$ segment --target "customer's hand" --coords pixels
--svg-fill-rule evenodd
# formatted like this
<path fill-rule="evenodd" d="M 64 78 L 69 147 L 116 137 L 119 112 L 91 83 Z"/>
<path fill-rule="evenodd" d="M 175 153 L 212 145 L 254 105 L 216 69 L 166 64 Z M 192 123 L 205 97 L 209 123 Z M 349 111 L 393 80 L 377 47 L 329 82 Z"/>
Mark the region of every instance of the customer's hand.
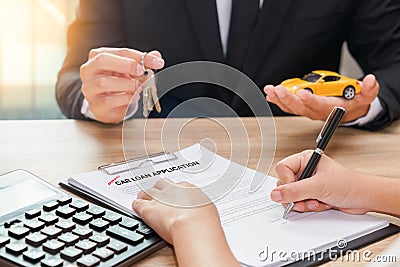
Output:
<path fill-rule="evenodd" d="M 142 52 L 136 50 L 125 48 L 98 48 L 90 51 L 88 61 L 81 66 L 80 71 L 80 75 L 82 82 L 82 92 L 89 105 L 90 110 L 99 121 L 107 123 L 117 123 L 121 122 L 130 103 L 139 100 L 139 94 L 135 94 L 141 83 L 144 82 L 143 78 L 144 70 L 141 64 Z M 145 68 L 154 69 L 160 69 L 165 65 L 161 55 L 158 51 L 153 51 L 145 55 Z"/>
<path fill-rule="evenodd" d="M 315 172 L 310 178 L 299 181 L 297 181 L 304 170 L 306 165 L 312 154 L 312 151 L 304 151 L 304 152 L 290 156 L 280 162 L 276 166 L 276 172 L 279 178 L 278 187 L 273 190 L 270 195 L 273 201 L 282 203 L 285 207 L 287 203 L 296 202 L 293 210 L 300 212 L 311 211 L 322 211 L 333 208 L 352 214 L 363 214 L 371 210 L 372 206 L 367 197 L 368 188 L 376 184 L 374 178 L 360 173 L 355 172 L 341 165 L 328 157 L 323 155 L 319 162 Z M 369 188 L 371 190 L 375 189 Z"/>
<path fill-rule="evenodd" d="M 315 95 L 305 90 L 301 90 L 294 94 L 290 93 L 285 87 L 269 85 L 265 86 L 264 90 L 267 95 L 266 100 L 280 107 L 284 112 L 307 117 L 314 120 L 325 120 L 328 116 L 334 106 L 341 106 L 346 109 L 346 113 L 343 118 L 343 122 L 350 122 L 366 115 L 369 109 L 371 102 L 377 97 L 380 88 L 375 76 L 370 74 L 365 77 L 363 81 L 361 93 L 356 95 L 352 100 L 347 100 L 342 97 L 328 97 Z"/>
<path fill-rule="evenodd" d="M 220 224 L 219 216 L 216 207 L 204 193 L 198 188 L 186 182 L 180 182 L 176 184 L 166 179 L 161 179 L 155 184 L 153 188 L 138 193 L 138 199 L 133 202 L 133 209 L 142 217 L 144 221 L 160 235 L 165 240 L 174 246 L 176 256 L 179 266 L 240 266 L 230 250 L 225 237 L 224 232 Z M 179 206 L 175 204 L 180 204 L 183 206 Z"/>
<path fill-rule="evenodd" d="M 155 184 L 153 188 L 138 192 L 138 199 L 133 202 L 133 208 L 151 228 L 153 228 L 163 239 L 174 245 L 177 232 L 190 232 L 187 228 L 192 228 L 193 233 L 197 231 L 198 226 L 214 228 L 220 228 L 220 222 L 218 213 L 216 207 L 200 189 L 186 182 L 180 182 L 176 184 L 167 179 L 161 179 Z M 212 229 L 207 232 L 212 233 Z M 178 203 L 183 206 L 177 206 Z M 186 228 L 184 231 L 182 228 Z M 198 206 L 200 204 L 204 205 Z"/>

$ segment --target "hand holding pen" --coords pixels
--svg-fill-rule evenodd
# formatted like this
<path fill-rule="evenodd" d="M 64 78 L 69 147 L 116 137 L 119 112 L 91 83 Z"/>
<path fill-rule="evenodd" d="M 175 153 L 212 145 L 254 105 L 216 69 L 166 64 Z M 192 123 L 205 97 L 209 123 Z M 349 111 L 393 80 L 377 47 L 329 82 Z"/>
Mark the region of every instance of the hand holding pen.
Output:
<path fill-rule="evenodd" d="M 314 151 L 304 170 L 298 181 L 311 177 L 324 151 L 335 131 L 339 125 L 345 113 L 345 109 L 341 107 L 334 107 L 327 119 L 316 141 L 318 142 L 317 146 Z M 286 218 L 294 206 L 294 202 L 289 203 L 284 212 L 283 218 Z"/>

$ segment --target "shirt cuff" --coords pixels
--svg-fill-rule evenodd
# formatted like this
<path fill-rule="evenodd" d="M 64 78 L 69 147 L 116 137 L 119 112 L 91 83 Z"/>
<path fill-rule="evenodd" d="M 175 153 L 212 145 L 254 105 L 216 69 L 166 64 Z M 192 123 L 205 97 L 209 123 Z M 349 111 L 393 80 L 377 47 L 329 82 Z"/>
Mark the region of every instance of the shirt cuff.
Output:
<path fill-rule="evenodd" d="M 85 97 L 83 100 L 83 101 L 81 109 L 81 114 L 82 114 L 87 118 L 94 120 L 98 120 L 97 119 L 94 114 L 90 111 L 89 106 L 89 104 Z"/>
<path fill-rule="evenodd" d="M 364 125 L 373 120 L 383 111 L 383 107 L 378 97 L 377 97 L 371 102 L 370 107 L 366 115 L 354 121 L 340 124 L 343 126 L 356 126 L 354 125 L 360 126 Z"/>
<path fill-rule="evenodd" d="M 84 97 L 81 109 L 81 114 L 82 114 L 87 118 L 98 121 L 98 120 L 95 116 L 90 110 L 88 101 Z M 129 106 L 125 116 L 124 119 L 125 120 L 129 119 L 137 112 L 138 108 L 138 102 L 132 102 Z"/>

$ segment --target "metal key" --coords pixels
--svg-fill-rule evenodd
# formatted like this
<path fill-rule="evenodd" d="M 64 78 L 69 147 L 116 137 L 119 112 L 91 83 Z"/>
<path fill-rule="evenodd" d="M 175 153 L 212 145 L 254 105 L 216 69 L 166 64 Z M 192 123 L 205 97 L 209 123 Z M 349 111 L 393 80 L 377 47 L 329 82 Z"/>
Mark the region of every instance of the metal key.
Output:
<path fill-rule="evenodd" d="M 152 111 L 154 106 L 156 110 L 159 114 L 161 112 L 161 108 L 158 97 L 157 92 L 157 88 L 156 86 L 154 72 L 150 69 L 145 69 L 144 63 L 144 59 L 147 53 L 143 53 L 141 63 L 144 70 L 144 76 L 147 77 L 147 78 L 144 84 L 146 85 L 143 88 L 143 115 L 146 119 L 148 117 L 150 112 Z"/>
<path fill-rule="evenodd" d="M 142 89 L 143 93 L 143 115 L 146 119 L 148 117 L 149 113 L 148 107 L 148 103 L 150 99 L 149 94 L 149 88 L 150 87 L 146 86 Z M 141 57 L 141 64 L 144 70 L 144 75 L 145 77 L 148 76 L 148 72 L 145 68 L 145 65 L 144 60 L 147 53 L 143 53 Z M 146 80 L 145 83 L 147 82 Z"/>
<path fill-rule="evenodd" d="M 146 87 L 143 88 L 143 115 L 146 119 L 148 117 L 149 113 L 148 104 L 150 100 L 151 102 L 150 96 L 149 98 L 149 94 L 150 88 L 146 86 Z"/>
<path fill-rule="evenodd" d="M 157 88 L 155 80 L 154 72 L 152 70 L 148 70 L 149 74 L 149 80 L 150 96 L 151 100 L 149 101 L 151 106 L 151 108 L 152 110 L 154 106 L 156 110 L 159 114 L 161 111 L 161 105 L 160 105 L 158 96 L 157 92 Z"/>
<path fill-rule="evenodd" d="M 147 118 L 149 114 L 153 109 L 153 93 L 152 95 L 153 88 L 152 90 L 153 86 L 149 84 L 153 83 L 150 81 L 152 80 L 148 80 L 144 83 L 147 85 L 143 88 L 143 115 L 146 119 Z"/>

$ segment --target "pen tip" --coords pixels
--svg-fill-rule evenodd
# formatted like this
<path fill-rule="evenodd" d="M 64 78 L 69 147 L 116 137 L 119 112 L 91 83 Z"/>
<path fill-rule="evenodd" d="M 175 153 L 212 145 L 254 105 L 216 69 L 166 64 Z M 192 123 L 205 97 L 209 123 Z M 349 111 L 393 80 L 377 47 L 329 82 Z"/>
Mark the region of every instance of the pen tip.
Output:
<path fill-rule="evenodd" d="M 288 213 L 285 209 L 284 215 L 283 213 L 282 219 L 286 219 L 286 218 L 288 214 Z"/>
<path fill-rule="evenodd" d="M 287 215 L 289 214 L 292 209 L 294 205 L 294 203 L 289 203 L 287 207 L 286 205 L 286 209 L 285 207 L 284 213 L 282 217 L 284 219 L 286 219 Z"/>

